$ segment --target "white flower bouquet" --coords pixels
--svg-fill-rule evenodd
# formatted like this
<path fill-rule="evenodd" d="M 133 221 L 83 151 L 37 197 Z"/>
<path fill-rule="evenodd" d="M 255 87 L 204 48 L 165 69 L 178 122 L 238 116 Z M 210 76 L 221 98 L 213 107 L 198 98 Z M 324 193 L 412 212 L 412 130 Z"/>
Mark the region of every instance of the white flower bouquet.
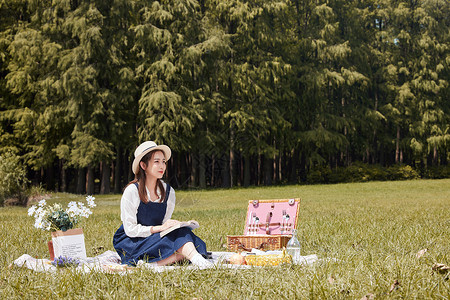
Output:
<path fill-rule="evenodd" d="M 28 211 L 28 215 L 35 217 L 35 222 L 34 226 L 39 229 L 50 231 L 66 231 L 75 227 L 79 223 L 81 222 L 82 218 L 88 218 L 93 212 L 89 209 L 96 206 L 94 196 L 86 196 L 87 207 L 83 202 L 75 202 L 73 201 L 69 203 L 67 209 L 63 209 L 62 205 L 58 203 L 48 206 L 46 200 L 39 201 L 37 205 L 31 206 Z"/>

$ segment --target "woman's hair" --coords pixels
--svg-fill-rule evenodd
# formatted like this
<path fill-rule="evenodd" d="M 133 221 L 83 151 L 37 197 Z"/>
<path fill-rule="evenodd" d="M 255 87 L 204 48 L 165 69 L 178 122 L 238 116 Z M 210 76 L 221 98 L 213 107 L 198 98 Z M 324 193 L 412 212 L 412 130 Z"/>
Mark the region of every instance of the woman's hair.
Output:
<path fill-rule="evenodd" d="M 142 202 L 147 203 L 149 202 L 145 188 L 145 184 L 146 178 L 145 172 L 142 168 L 139 162 L 139 169 L 137 173 L 135 175 L 135 179 L 128 183 L 126 187 L 125 188 L 132 184 L 138 183 L 138 189 L 139 197 Z M 160 202 L 162 202 L 165 200 L 166 192 L 162 183 L 160 179 L 158 177 L 155 187 L 155 194 L 157 194 L 157 189 L 158 187 L 161 193 Z M 142 157 L 141 162 L 144 162 L 148 167 L 148 162 L 152 160 L 155 153 L 159 151 L 163 153 L 164 154 L 161 150 L 156 150 L 148 153 L 144 156 Z"/>

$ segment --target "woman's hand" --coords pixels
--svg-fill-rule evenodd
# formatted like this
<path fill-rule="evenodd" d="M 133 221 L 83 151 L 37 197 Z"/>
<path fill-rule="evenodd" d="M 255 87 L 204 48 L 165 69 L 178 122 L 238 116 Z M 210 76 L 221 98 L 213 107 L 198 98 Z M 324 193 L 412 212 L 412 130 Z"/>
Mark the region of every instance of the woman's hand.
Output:
<path fill-rule="evenodd" d="M 179 224 L 180 222 L 181 221 L 170 219 L 168 220 L 162 225 L 163 229 L 160 231 L 162 231 L 171 227 Z"/>
<path fill-rule="evenodd" d="M 168 219 L 164 224 L 156 226 L 152 226 L 151 231 L 152 235 L 154 233 L 157 233 L 165 230 L 180 223 L 180 221 L 171 219 Z"/>

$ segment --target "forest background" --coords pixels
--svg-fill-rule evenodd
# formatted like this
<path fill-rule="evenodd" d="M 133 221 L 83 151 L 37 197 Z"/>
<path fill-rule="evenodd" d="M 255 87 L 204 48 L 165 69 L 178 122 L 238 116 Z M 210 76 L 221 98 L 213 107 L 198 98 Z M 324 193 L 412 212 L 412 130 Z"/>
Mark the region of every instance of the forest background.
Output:
<path fill-rule="evenodd" d="M 109 1 L 57 0 L 0 0 L 0 171 L 2 180 L 13 173 L 17 187 L 29 183 L 51 190 L 83 194 L 119 192 L 133 176 L 130 168 L 134 150 L 141 141 L 150 140 L 169 145 L 174 153 L 168 165 L 167 180 L 175 187 L 223 187 L 296 183 L 321 183 L 366 180 L 449 177 L 450 141 L 450 2 L 445 0 L 370 0 L 366 1 L 256 0 L 181 0 L 159 1 L 122 0 Z"/>

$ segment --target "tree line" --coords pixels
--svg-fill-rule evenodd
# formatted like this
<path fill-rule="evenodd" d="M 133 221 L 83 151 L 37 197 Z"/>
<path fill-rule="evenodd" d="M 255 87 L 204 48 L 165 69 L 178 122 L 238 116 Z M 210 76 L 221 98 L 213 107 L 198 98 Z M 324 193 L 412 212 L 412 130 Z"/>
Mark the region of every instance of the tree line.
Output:
<path fill-rule="evenodd" d="M 46 1 L 24 0 L 0 0 L 0 154 L 8 152 L 18 155 L 24 163 L 31 181 L 51 189 L 81 193 L 100 193 L 119 192 L 132 176 L 130 167 L 134 150 L 141 141 L 150 140 L 169 145 L 174 153 L 167 170 L 168 180 L 176 187 L 224 187 L 305 182 L 314 169 L 347 167 L 356 162 L 384 166 L 404 164 L 423 170 L 448 164 L 450 144 L 450 68 L 450 3 L 445 0 L 328 0 L 169 0 L 153 1 L 131 0 L 60 0 Z"/>

